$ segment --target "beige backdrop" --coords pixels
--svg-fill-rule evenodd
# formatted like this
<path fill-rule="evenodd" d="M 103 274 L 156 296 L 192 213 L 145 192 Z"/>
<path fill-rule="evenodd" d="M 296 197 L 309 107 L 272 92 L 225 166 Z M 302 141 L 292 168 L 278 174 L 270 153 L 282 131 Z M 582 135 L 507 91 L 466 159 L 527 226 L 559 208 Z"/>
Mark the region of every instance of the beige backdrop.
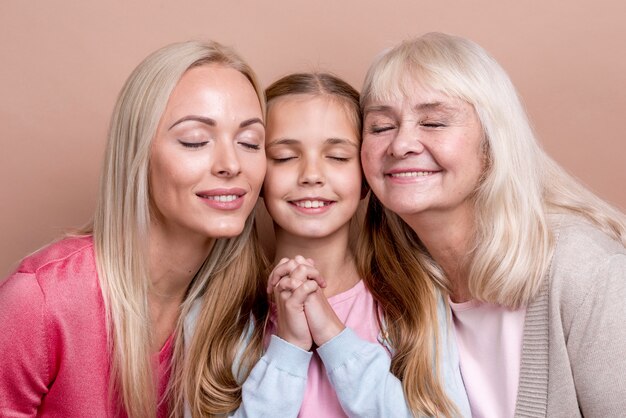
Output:
<path fill-rule="evenodd" d="M 545 0 L 541 1 L 447 0 L 328 1 L 274 0 L 189 1 L 143 0 L 24 1 L 1 0 L 0 9 L 0 142 L 0 278 L 14 268 L 18 259 L 68 230 L 88 222 L 94 206 L 97 180 L 109 116 L 118 90 L 135 65 L 154 49 L 175 41 L 212 38 L 235 47 L 254 66 L 264 84 L 293 70 L 323 69 L 333 71 L 360 87 L 366 68 L 376 53 L 404 38 L 435 30 L 466 36 L 486 47 L 507 69 L 522 96 L 542 143 L 551 155 L 599 195 L 626 210 L 626 183 L 624 125 L 626 110 L 626 3 L 622 0 Z"/>

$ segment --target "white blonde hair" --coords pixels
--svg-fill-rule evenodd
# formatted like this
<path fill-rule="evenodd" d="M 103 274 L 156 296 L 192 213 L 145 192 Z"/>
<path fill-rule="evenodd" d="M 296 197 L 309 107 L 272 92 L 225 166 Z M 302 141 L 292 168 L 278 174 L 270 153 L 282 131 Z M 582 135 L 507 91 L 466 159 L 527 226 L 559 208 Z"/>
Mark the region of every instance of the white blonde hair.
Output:
<path fill-rule="evenodd" d="M 472 294 L 477 299 L 514 308 L 528 304 L 538 292 L 549 263 L 554 245 L 548 213 L 571 213 L 580 215 L 617 240 L 626 244 L 626 223 L 622 214 L 582 186 L 546 154 L 539 146 L 513 84 L 501 66 L 480 46 L 467 39 L 440 33 L 430 33 L 420 37 L 405 41 L 380 55 L 368 71 L 361 96 L 361 109 L 373 100 L 381 100 L 409 95 L 407 80 L 417 80 L 421 85 L 465 101 L 473 106 L 481 122 L 485 138 L 484 146 L 486 167 L 475 194 L 475 225 L 473 249 L 469 258 L 469 287 Z M 447 287 L 447 282 L 443 273 L 422 246 L 420 250 L 429 274 L 440 286 Z M 409 228 L 397 215 L 385 209 L 387 221 Z"/>
<path fill-rule="evenodd" d="M 153 332 L 147 298 L 149 288 L 147 243 L 150 235 L 150 215 L 149 159 L 151 144 L 170 95 L 184 73 L 191 68 L 207 64 L 215 64 L 236 69 L 248 78 L 258 97 L 260 106 L 264 113 L 265 99 L 252 70 L 234 51 L 215 42 L 191 41 L 169 45 L 158 50 L 146 58 L 131 74 L 120 93 L 113 113 L 100 183 L 99 196 L 92 227 L 85 232 L 93 232 L 97 268 L 101 285 L 106 313 L 109 348 L 112 360 L 111 369 L 112 392 L 130 417 L 154 417 L 156 413 L 157 397 L 153 376 L 153 364 L 150 348 Z M 214 276 L 223 271 L 242 254 L 242 249 L 249 245 L 253 222 L 252 214 L 247 220 L 243 233 L 238 237 L 217 240 L 208 258 L 191 283 L 181 309 L 181 316 L 187 312 L 193 300 L 201 296 Z M 174 370 L 180 369 L 183 339 L 180 319 L 175 332 Z M 224 304 L 229 305 L 240 301 L 224 298 Z M 251 280 L 250 275 L 240 280 Z M 249 257 L 246 262 L 255 262 Z"/>

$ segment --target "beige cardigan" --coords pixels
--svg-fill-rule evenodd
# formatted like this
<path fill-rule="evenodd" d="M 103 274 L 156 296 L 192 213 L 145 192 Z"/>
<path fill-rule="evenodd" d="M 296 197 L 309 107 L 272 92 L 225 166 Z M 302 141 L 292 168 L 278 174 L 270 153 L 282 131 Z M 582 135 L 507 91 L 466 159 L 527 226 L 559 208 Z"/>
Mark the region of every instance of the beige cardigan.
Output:
<path fill-rule="evenodd" d="M 555 217 L 555 232 L 556 246 L 549 272 L 539 295 L 527 309 L 524 331 L 520 377 L 515 417 L 613 417 L 626 416 L 626 248 L 583 220 L 572 216 Z"/>

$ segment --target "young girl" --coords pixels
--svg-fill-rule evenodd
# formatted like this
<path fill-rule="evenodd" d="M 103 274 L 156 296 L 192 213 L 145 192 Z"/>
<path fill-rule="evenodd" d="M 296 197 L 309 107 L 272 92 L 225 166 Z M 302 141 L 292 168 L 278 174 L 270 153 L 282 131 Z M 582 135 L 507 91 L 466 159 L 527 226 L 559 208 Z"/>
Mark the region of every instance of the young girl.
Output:
<path fill-rule="evenodd" d="M 275 268 L 269 276 L 268 291 L 273 293 L 274 307 L 268 328 L 272 335 L 267 351 L 260 362 L 268 368 L 275 367 L 284 378 L 281 403 L 273 406 L 281 408 L 281 416 L 319 417 L 372 416 L 413 416 L 404 399 L 402 383 L 389 371 L 393 348 L 386 348 L 381 329 L 380 307 L 358 274 L 354 254 L 349 244 L 351 220 L 365 191 L 359 159 L 361 123 L 358 93 L 345 82 L 331 75 L 323 74 L 294 74 L 278 80 L 266 90 L 268 105 L 266 153 L 268 164 L 263 193 L 265 204 L 274 221 L 276 240 Z M 442 347 L 441 365 L 448 395 L 457 403 L 460 411 L 468 411 L 456 360 L 449 362 L 444 356 L 457 354 Z M 244 388 L 244 406 L 250 398 L 246 389 L 264 390 L 254 371 Z M 447 331 L 443 320 L 438 334 L 445 347 Z"/>

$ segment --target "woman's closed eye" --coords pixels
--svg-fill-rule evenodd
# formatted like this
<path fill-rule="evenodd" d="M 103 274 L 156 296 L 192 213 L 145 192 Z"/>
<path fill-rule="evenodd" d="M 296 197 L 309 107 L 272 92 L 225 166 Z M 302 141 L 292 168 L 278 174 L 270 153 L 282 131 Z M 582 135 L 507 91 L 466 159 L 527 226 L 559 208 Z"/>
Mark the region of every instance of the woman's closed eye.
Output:
<path fill-rule="evenodd" d="M 178 142 L 183 146 L 187 148 L 192 148 L 192 149 L 196 148 L 200 148 L 206 145 L 209 141 L 190 141 L 186 140 L 178 139 Z"/>
<path fill-rule="evenodd" d="M 448 126 L 442 122 L 430 121 L 427 120 L 425 121 L 420 122 L 420 125 L 427 128 L 440 128 Z"/>
<path fill-rule="evenodd" d="M 246 149 L 256 151 L 261 149 L 261 147 L 259 144 L 251 142 L 245 141 L 238 141 L 238 143 Z"/>
<path fill-rule="evenodd" d="M 373 125 L 367 128 L 368 132 L 369 133 L 374 134 L 378 134 L 395 129 L 395 125 Z"/>

